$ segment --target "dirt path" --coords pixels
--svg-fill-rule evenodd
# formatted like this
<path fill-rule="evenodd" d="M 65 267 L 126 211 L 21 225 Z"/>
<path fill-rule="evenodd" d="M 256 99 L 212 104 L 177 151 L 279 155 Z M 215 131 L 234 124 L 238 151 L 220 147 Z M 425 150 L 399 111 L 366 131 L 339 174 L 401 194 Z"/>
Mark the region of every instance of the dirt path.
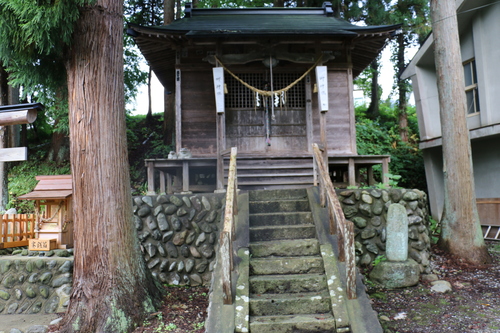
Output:
<path fill-rule="evenodd" d="M 55 319 L 59 317 L 57 314 L 17 314 L 13 315 L 0 315 L 0 331 L 10 332 L 11 329 L 15 328 L 20 330 L 24 332 L 30 327 L 34 325 L 47 325 Z"/>
<path fill-rule="evenodd" d="M 500 242 L 488 242 L 488 246 L 494 260 L 493 264 L 480 267 L 470 266 L 460 260 L 451 257 L 434 248 L 431 260 L 433 272 L 441 280 L 448 281 L 452 287 L 451 291 L 444 293 L 432 292 L 430 283 L 421 281 L 417 286 L 410 288 L 388 291 L 371 286 L 369 292 L 373 302 L 373 307 L 379 314 L 380 321 L 386 332 L 411 333 L 442 333 L 449 332 L 457 333 L 468 332 L 487 333 L 500 332 Z"/>

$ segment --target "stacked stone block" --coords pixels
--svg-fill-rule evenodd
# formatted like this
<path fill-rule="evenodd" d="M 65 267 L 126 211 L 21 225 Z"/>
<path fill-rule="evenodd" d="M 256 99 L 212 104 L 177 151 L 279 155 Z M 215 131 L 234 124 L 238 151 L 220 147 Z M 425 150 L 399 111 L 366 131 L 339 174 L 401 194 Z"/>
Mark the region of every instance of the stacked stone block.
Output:
<path fill-rule="evenodd" d="M 38 313 L 47 313 L 64 312 L 68 304 L 72 284 L 73 258 L 54 258 L 36 257 L 10 256 L 5 259 L 0 259 L 0 314 L 8 314 L 25 313 L 29 314 Z"/>
<path fill-rule="evenodd" d="M 222 204 L 224 200 L 224 194 L 205 194 L 201 195 L 167 195 L 134 197 L 134 213 L 135 225 L 147 265 L 153 275 L 163 283 L 175 285 L 189 285 L 193 286 L 210 283 L 219 231 L 219 225 L 222 215 Z"/>
<path fill-rule="evenodd" d="M 408 218 L 408 256 L 418 263 L 421 273 L 429 271 L 430 240 L 429 233 L 429 221 L 427 203 L 427 195 L 419 190 L 395 189 L 358 189 L 354 190 L 336 190 L 346 218 L 355 224 L 355 237 L 356 259 L 358 265 L 365 266 L 370 265 L 377 256 L 385 255 L 386 239 L 386 224 L 388 207 L 393 203 L 399 203 L 405 207 Z"/>

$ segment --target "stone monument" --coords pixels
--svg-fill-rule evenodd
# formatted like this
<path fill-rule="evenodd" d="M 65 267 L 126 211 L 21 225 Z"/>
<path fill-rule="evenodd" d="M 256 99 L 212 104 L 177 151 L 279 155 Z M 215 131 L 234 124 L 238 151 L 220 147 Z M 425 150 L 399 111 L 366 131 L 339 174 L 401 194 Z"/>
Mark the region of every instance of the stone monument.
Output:
<path fill-rule="evenodd" d="M 418 284 L 420 273 L 419 264 L 412 259 L 408 259 L 408 218 L 405 207 L 400 204 L 391 204 L 388 209 L 386 233 L 387 237 L 386 244 L 386 253 L 387 261 L 383 261 L 377 264 L 369 275 L 370 279 L 382 285 L 387 288 L 398 288 L 412 286 Z"/>

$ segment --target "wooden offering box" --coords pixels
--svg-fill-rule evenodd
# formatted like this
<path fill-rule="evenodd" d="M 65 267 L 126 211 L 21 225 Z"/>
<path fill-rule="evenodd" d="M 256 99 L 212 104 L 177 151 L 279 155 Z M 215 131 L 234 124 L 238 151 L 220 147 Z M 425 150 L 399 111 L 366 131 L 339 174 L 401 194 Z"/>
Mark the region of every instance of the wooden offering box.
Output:
<path fill-rule="evenodd" d="M 37 176 L 36 178 L 39 182 L 33 191 L 29 193 L 19 197 L 20 199 L 35 200 L 36 214 L 36 238 L 33 242 L 40 241 L 44 241 L 43 244 L 48 244 L 47 248 L 52 246 L 51 240 L 55 240 L 57 248 L 64 249 L 73 247 L 73 228 L 72 205 L 72 180 L 71 175 L 57 175 L 55 176 Z M 42 250 L 40 249 L 32 249 L 32 242 L 30 242 L 30 250 Z"/>

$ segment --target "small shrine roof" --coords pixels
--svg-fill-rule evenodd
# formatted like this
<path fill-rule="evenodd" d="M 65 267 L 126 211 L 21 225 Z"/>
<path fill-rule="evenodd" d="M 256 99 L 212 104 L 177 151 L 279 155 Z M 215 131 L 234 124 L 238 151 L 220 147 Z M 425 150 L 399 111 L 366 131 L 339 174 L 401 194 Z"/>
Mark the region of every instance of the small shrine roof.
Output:
<path fill-rule="evenodd" d="M 45 175 L 41 176 L 36 176 L 36 180 L 39 181 L 37 185 L 33 191 L 24 195 L 20 196 L 19 199 L 36 200 L 66 199 L 72 195 L 73 189 L 72 183 L 72 179 L 71 175 Z"/>

